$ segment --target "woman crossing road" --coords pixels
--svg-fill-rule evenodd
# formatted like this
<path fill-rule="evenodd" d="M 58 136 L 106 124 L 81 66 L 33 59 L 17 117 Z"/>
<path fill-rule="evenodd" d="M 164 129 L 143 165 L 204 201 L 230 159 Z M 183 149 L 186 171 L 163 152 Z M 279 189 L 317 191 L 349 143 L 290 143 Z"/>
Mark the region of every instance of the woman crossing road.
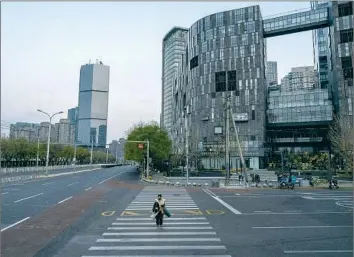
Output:
<path fill-rule="evenodd" d="M 163 221 L 165 205 L 165 199 L 163 199 L 161 194 L 158 194 L 158 198 L 156 199 L 155 200 L 152 211 L 155 215 L 156 223 L 157 226 L 161 226 L 163 225 Z"/>

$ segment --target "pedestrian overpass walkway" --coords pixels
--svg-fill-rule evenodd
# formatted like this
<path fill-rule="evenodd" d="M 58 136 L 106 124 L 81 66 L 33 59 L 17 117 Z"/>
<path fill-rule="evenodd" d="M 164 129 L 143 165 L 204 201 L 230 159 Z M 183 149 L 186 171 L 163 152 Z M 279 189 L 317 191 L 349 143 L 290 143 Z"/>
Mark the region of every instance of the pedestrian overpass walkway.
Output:
<path fill-rule="evenodd" d="M 323 7 L 312 10 L 309 10 L 293 13 L 275 17 L 267 18 L 263 20 L 263 34 L 264 38 L 274 37 L 289 34 L 301 32 L 311 30 L 322 28 L 330 26 L 332 21 L 330 13 L 330 9 L 327 7 Z"/>

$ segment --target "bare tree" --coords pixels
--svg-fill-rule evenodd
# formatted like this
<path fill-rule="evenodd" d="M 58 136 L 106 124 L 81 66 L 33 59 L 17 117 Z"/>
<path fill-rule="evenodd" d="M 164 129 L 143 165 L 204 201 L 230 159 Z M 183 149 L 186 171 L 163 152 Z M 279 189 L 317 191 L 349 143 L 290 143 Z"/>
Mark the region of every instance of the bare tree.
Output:
<path fill-rule="evenodd" d="M 354 128 L 351 126 L 349 118 L 339 117 L 335 117 L 333 123 L 330 127 L 329 134 L 329 139 L 331 142 L 332 148 L 335 153 L 343 159 L 344 170 L 348 170 L 346 169 L 352 170 L 354 167 L 354 161 L 353 157 L 354 153 Z"/>

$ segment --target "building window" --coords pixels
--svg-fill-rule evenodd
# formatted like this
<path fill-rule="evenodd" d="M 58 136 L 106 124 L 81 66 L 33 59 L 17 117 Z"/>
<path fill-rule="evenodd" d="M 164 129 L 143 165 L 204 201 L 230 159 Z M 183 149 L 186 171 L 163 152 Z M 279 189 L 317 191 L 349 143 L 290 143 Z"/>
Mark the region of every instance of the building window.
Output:
<path fill-rule="evenodd" d="M 236 72 L 234 69 L 233 71 L 229 71 L 227 72 L 228 80 L 228 91 L 235 91 L 236 89 Z"/>
<path fill-rule="evenodd" d="M 220 71 L 222 72 L 216 72 L 215 75 L 215 80 L 216 92 L 225 92 L 226 90 L 226 72 L 224 71 Z"/>
<path fill-rule="evenodd" d="M 252 110 L 252 115 L 251 113 L 252 117 L 252 120 L 255 120 L 255 110 Z"/>
<path fill-rule="evenodd" d="M 250 139 L 252 140 L 250 141 L 255 141 L 256 140 L 256 136 L 255 135 L 251 135 Z"/>
<path fill-rule="evenodd" d="M 190 70 L 191 70 L 196 67 L 198 66 L 198 56 L 193 57 L 190 61 Z"/>
<path fill-rule="evenodd" d="M 354 42 L 353 41 L 353 28 L 351 28 L 349 29 L 341 30 L 340 33 L 340 43 Z"/>
<path fill-rule="evenodd" d="M 342 66 L 343 74 L 344 79 L 353 79 L 353 70 L 352 61 L 351 57 L 343 57 L 342 56 L 341 61 Z"/>
<path fill-rule="evenodd" d="M 353 2 L 349 2 L 349 3 L 338 4 L 338 11 L 339 17 L 347 16 L 352 15 L 353 15 Z"/>

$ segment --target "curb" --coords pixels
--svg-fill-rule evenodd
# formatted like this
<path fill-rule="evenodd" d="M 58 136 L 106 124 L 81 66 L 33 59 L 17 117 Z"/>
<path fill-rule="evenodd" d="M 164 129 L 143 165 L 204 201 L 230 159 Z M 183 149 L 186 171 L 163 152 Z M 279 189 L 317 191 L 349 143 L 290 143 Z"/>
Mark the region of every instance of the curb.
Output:
<path fill-rule="evenodd" d="M 195 183 L 191 183 L 189 182 L 188 184 L 184 183 L 176 182 L 177 183 L 172 183 L 168 181 L 164 181 L 160 180 L 161 181 L 150 180 L 143 178 L 141 178 L 140 181 L 143 182 L 151 184 L 159 185 L 163 185 L 167 186 L 176 187 L 210 187 L 208 183 L 206 183 L 203 185 L 199 183 L 198 184 L 194 182 Z"/>

